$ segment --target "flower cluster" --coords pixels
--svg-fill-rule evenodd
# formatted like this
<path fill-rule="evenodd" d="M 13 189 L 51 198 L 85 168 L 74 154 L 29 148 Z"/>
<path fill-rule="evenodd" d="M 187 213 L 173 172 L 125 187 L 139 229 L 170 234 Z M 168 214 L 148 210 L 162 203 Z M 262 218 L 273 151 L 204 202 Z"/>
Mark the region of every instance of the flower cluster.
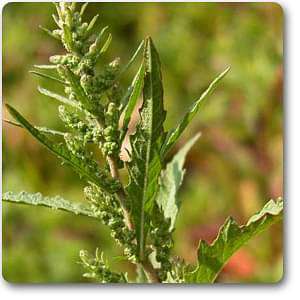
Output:
<path fill-rule="evenodd" d="M 119 106 L 121 97 L 121 93 L 117 79 L 120 67 L 120 62 L 119 57 L 104 67 L 102 71 L 96 72 L 96 63 L 101 54 L 105 52 L 111 40 L 110 34 L 106 40 L 104 38 L 107 28 L 106 26 L 94 40 L 92 37 L 92 29 L 97 18 L 95 18 L 88 24 L 82 21 L 83 8 L 80 12 L 75 11 L 75 4 L 64 2 L 56 5 L 58 15 L 55 20 L 59 28 L 51 33 L 61 40 L 68 54 L 63 55 L 55 55 L 50 57 L 50 62 L 56 65 L 58 73 L 65 83 L 65 93 L 71 101 L 75 101 L 78 105 L 87 115 L 88 121 L 83 122 L 77 115 L 67 112 L 65 108 L 60 108 L 60 114 L 63 121 L 70 127 L 79 130 L 81 134 L 85 134 L 85 140 L 95 142 L 102 151 L 105 156 L 112 156 L 118 160 L 120 150 L 120 146 L 118 142 L 120 133 L 118 128 L 120 116 Z M 97 120 L 96 126 L 92 117 Z"/>
<path fill-rule="evenodd" d="M 172 263 L 170 262 L 171 250 L 173 247 L 174 243 L 172 238 L 172 234 L 169 230 L 170 224 L 169 220 L 165 219 L 163 214 L 159 208 L 156 205 L 154 208 L 153 215 L 150 232 L 150 236 L 152 243 L 152 245 L 155 250 L 156 260 L 160 265 L 159 275 L 162 281 L 166 280 L 168 274 L 172 269 Z"/>
<path fill-rule="evenodd" d="M 106 283 L 126 283 L 127 281 L 126 275 L 122 273 L 117 273 L 110 270 L 109 266 L 105 263 L 102 251 L 101 254 L 97 248 L 95 257 L 90 256 L 87 251 L 83 250 L 80 251 L 80 255 L 81 262 L 84 267 L 87 271 L 83 276 L 87 278 L 91 278 L 97 281 L 97 282 Z"/>
<path fill-rule="evenodd" d="M 99 217 L 103 223 L 108 226 L 111 230 L 111 235 L 118 243 L 124 247 L 124 254 L 132 261 L 135 259 L 136 245 L 134 242 L 135 234 L 133 230 L 128 229 L 124 222 L 122 210 L 119 203 L 113 195 L 105 193 L 95 186 L 92 185 L 85 187 L 84 192 L 86 197 L 90 203 L 93 210 Z"/>

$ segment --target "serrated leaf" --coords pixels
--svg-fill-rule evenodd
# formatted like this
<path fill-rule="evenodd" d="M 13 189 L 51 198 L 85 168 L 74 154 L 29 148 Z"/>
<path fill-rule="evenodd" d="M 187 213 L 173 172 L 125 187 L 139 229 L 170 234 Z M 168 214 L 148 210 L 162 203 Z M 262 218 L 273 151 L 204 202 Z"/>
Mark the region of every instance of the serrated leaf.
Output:
<path fill-rule="evenodd" d="M 213 80 L 208 87 L 202 94 L 198 100 L 193 104 L 191 108 L 186 114 L 179 124 L 178 124 L 176 128 L 171 131 L 168 135 L 164 144 L 161 152 L 164 157 L 177 141 L 185 129 L 197 113 L 203 104 L 208 95 L 213 91 L 219 81 L 227 74 L 230 69 L 230 67 L 226 69 Z"/>
<path fill-rule="evenodd" d="M 252 238 L 269 227 L 271 225 L 281 220 L 283 209 L 283 200 L 279 197 L 276 201 L 270 200 L 263 208 L 262 210 L 249 219 L 246 225 L 240 226 L 230 217 L 229 217 L 221 228 L 217 237 L 211 246 L 201 239 L 198 250 L 198 265 L 194 271 L 186 274 L 184 279 L 188 283 L 213 283 L 224 266 L 229 259 L 235 252 Z"/>
<path fill-rule="evenodd" d="M 144 78 L 145 67 L 144 62 L 143 62 L 140 67 L 129 88 L 128 87 L 128 91 L 127 95 L 128 99 L 126 100 L 127 104 L 125 107 L 124 112 L 124 116 L 121 134 L 121 142 L 122 142 L 128 130 L 128 125 L 129 125 L 132 114 L 142 90 L 143 86 Z"/>
<path fill-rule="evenodd" d="M 80 102 L 79 104 L 77 101 L 71 100 L 63 96 L 48 90 L 39 86 L 38 87 L 38 91 L 42 94 L 46 96 L 50 97 L 57 100 L 62 103 L 73 107 L 77 109 L 81 110 Z"/>
<path fill-rule="evenodd" d="M 140 120 L 137 126 L 135 134 L 130 137 L 132 152 L 132 159 L 127 165 L 130 176 L 130 182 L 126 189 L 131 201 L 131 211 L 136 232 L 138 253 L 137 254 L 140 260 L 144 260 L 144 252 L 145 244 L 149 223 L 149 214 L 152 209 L 157 190 L 158 183 L 158 179 L 161 169 L 161 162 L 159 152 L 164 134 L 163 123 L 165 119 L 165 112 L 163 106 L 163 91 L 159 57 L 150 37 L 146 39 L 144 53 L 145 69 L 143 95 L 143 103 L 140 112 Z"/>
<path fill-rule="evenodd" d="M 160 180 L 159 190 L 156 199 L 157 204 L 162 210 L 165 218 L 171 220 L 169 229 L 170 233 L 174 228 L 176 218 L 181 204 L 177 198 L 177 194 L 178 190 L 182 183 L 183 178 L 185 173 L 184 166 L 185 158 L 187 154 L 191 148 L 193 146 L 200 136 L 200 134 L 198 134 L 188 141 L 179 151 L 173 158 L 170 163 L 167 164 L 166 169 L 162 172 Z"/>
<path fill-rule="evenodd" d="M 97 214 L 87 206 L 81 203 L 76 203 L 68 201 L 59 196 L 52 197 L 42 196 L 42 194 L 38 193 L 33 194 L 25 192 L 13 193 L 15 192 L 7 192 L 2 195 L 2 200 L 8 202 L 20 204 L 32 205 L 37 206 L 42 206 L 50 208 L 54 210 L 60 210 L 73 213 L 77 215 L 81 215 L 90 217 L 99 219 L 98 218 Z"/>
<path fill-rule="evenodd" d="M 34 137 L 53 153 L 62 158 L 64 162 L 68 163 L 79 175 L 83 177 L 89 182 L 93 183 L 107 192 L 112 193 L 116 191 L 114 185 L 111 185 L 112 181 L 111 179 L 107 178 L 105 174 L 99 169 L 96 170 L 91 166 L 84 161 L 80 159 L 72 153 L 69 150 L 64 144 L 60 143 L 56 143 L 51 140 L 44 134 L 35 128 L 18 112 L 14 108 L 7 104 L 6 106 L 11 115 L 26 129 L 30 132 L 33 137 Z"/>

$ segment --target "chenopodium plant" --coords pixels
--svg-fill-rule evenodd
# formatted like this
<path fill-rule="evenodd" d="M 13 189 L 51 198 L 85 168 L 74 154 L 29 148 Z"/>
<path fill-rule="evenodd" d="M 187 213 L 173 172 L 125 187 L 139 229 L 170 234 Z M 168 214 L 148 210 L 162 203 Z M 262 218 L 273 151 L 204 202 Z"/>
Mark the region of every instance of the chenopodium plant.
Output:
<path fill-rule="evenodd" d="M 57 14 L 52 16 L 59 28 L 51 31 L 42 27 L 49 35 L 62 42 L 67 54 L 51 56 L 49 65 L 35 65 L 36 69 L 33 73 L 57 82 L 64 86 L 64 96 L 39 86 L 39 92 L 60 102 L 58 113 L 68 131 L 62 132 L 47 128 L 34 126 L 10 105 L 5 105 L 16 122 L 8 121 L 25 129 L 35 138 L 79 174 L 87 185 L 83 190 L 87 202 L 79 203 L 70 202 L 60 197 L 45 197 L 39 194 L 5 192 L 2 200 L 17 203 L 44 206 L 62 210 L 96 219 L 108 226 L 116 243 L 122 246 L 124 251 L 124 258 L 136 265 L 137 275 L 135 282 L 166 283 L 211 283 L 215 281 L 219 273 L 230 257 L 251 238 L 282 218 L 283 199 L 269 202 L 244 225 L 239 226 L 232 218 L 228 218 L 220 229 L 217 237 L 212 244 L 200 241 L 198 252 L 198 265 L 194 267 L 187 264 L 181 259 L 172 255 L 173 241 L 172 235 L 175 229 L 175 222 L 180 206 L 177 193 L 184 176 L 184 161 L 188 152 L 198 139 L 199 133 L 194 137 L 167 163 L 166 157 L 190 122 L 199 110 L 207 97 L 227 72 L 229 68 L 216 77 L 175 128 L 169 131 L 164 128 L 166 113 L 163 102 L 163 88 L 159 56 L 151 38 L 147 37 L 142 42 L 127 65 L 121 68 L 119 58 L 102 67 L 101 71 L 96 71 L 96 65 L 99 59 L 107 50 L 112 38 L 106 27 L 95 37 L 92 31 L 98 15 L 88 23 L 82 21 L 86 3 L 77 12 L 75 3 L 55 3 Z M 112 271 L 98 248 L 94 257 L 82 249 L 79 255 L 85 271 L 84 276 L 101 283 L 130 283 L 127 274 Z M 128 131 L 130 121 L 141 94 L 143 98 L 135 131 L 129 138 L 130 144 L 127 150 L 129 157 L 127 163 L 120 158 L 120 150 Z M 142 62 L 129 88 L 123 90 L 120 85 L 120 77 L 129 67 L 143 50 Z M 101 151 L 105 162 L 101 167 L 91 150 L 90 144 L 96 145 Z M 123 168 L 128 172 L 129 183 L 123 184 L 118 171 Z"/>

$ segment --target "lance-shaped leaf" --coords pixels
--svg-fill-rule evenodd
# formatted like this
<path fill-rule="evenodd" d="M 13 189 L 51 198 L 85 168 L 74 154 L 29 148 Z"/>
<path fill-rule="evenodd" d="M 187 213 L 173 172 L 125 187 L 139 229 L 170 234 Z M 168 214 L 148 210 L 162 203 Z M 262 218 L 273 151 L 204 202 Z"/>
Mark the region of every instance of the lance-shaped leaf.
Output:
<path fill-rule="evenodd" d="M 48 74 L 45 74 L 37 71 L 31 70 L 33 71 L 29 71 L 29 73 L 39 76 L 44 78 L 49 79 L 56 82 L 60 83 L 64 85 L 69 85 L 66 82 L 60 79 L 55 77 Z"/>
<path fill-rule="evenodd" d="M 154 203 L 158 185 L 158 180 L 161 170 L 161 162 L 159 152 L 164 134 L 163 123 L 165 119 L 165 112 L 163 106 L 163 91 L 159 57 L 151 39 L 147 38 L 144 51 L 145 70 L 143 94 L 143 104 L 140 110 L 140 120 L 138 124 L 134 135 L 130 137 L 132 149 L 132 159 L 127 165 L 130 176 L 130 183 L 126 189 L 131 201 L 131 211 L 136 232 L 138 253 L 137 254 L 140 260 L 144 260 L 144 253 L 145 243 L 149 222 L 149 215 Z"/>
<path fill-rule="evenodd" d="M 122 142 L 128 130 L 128 126 L 130 122 L 131 116 L 136 105 L 138 99 L 141 93 L 143 86 L 145 67 L 144 62 L 143 62 L 140 67 L 135 77 L 134 78 L 132 83 L 128 89 L 128 93 L 126 95 L 127 100 L 124 100 L 128 103 L 127 104 L 124 110 L 124 116 L 122 129 L 121 134 L 121 142 Z"/>
<path fill-rule="evenodd" d="M 77 101 L 71 100 L 63 96 L 48 90 L 39 86 L 38 87 L 38 91 L 42 94 L 49 97 L 54 99 L 62 103 L 73 107 L 81 110 L 80 102 L 79 104 Z"/>
<path fill-rule="evenodd" d="M 82 87 L 79 79 L 77 75 L 72 72 L 69 68 L 65 66 L 61 66 L 60 68 L 64 75 L 66 79 L 69 83 L 74 93 L 75 93 L 76 99 L 81 105 L 85 110 L 98 117 L 102 119 L 104 118 L 103 114 L 103 110 L 102 105 L 98 103 L 97 105 L 89 99 L 88 95 L 87 95 Z"/>
<path fill-rule="evenodd" d="M 65 132 L 63 132 L 55 130 L 45 127 L 34 126 L 34 128 L 41 132 L 52 135 L 55 135 L 64 136 Z M 16 122 L 10 120 L 4 119 L 3 120 L 3 121 L 11 125 L 25 129 L 24 128 L 24 127 L 20 124 Z"/>
<path fill-rule="evenodd" d="M 55 210 L 60 210 L 76 214 L 77 215 L 81 215 L 99 219 L 97 213 L 92 210 L 88 206 L 81 203 L 76 203 L 68 201 L 59 196 L 51 197 L 44 196 L 40 193 L 31 194 L 23 191 L 18 193 L 11 192 L 7 192 L 2 195 L 2 200 L 8 202 L 20 204 L 39 206 L 43 206 Z"/>
<path fill-rule="evenodd" d="M 6 103 L 6 106 L 11 115 L 34 137 L 51 151 L 59 157 L 63 159 L 63 161 L 71 166 L 79 175 L 83 177 L 88 181 L 96 185 L 106 191 L 112 193 L 116 191 L 119 188 L 115 181 L 107 177 L 107 174 L 98 168 L 96 170 L 94 165 L 87 164 L 86 162 L 70 152 L 68 148 L 64 144 L 60 143 L 56 143 L 49 139 L 46 135 L 35 128 L 19 113 L 12 107 Z"/>
<path fill-rule="evenodd" d="M 88 2 L 84 3 L 81 7 L 80 12 L 81 17 L 83 15 L 89 3 Z"/>
<path fill-rule="evenodd" d="M 81 86 L 79 78 L 67 67 L 65 66 L 60 66 L 60 69 L 63 73 L 66 79 L 69 83 L 76 96 L 77 101 L 79 101 L 82 105 L 83 107 L 92 112 L 94 110 L 94 106 L 91 103 L 91 102 L 85 92 Z"/>
<path fill-rule="evenodd" d="M 117 79 L 129 69 L 133 63 L 140 52 L 143 46 L 144 46 L 145 40 L 141 40 L 143 41 L 141 42 L 136 50 L 133 55 L 128 62 L 119 72 L 117 76 Z"/>
<path fill-rule="evenodd" d="M 32 65 L 36 68 L 41 69 L 51 69 L 52 70 L 57 69 L 57 65 Z"/>
<path fill-rule="evenodd" d="M 39 25 L 41 26 L 38 27 L 50 36 L 54 38 L 55 39 L 60 40 L 60 38 L 54 34 L 48 29 L 43 27 L 44 26 Z"/>
<path fill-rule="evenodd" d="M 179 124 L 178 123 L 177 127 L 169 132 L 161 152 L 164 157 L 167 153 L 177 141 L 185 129 L 197 113 L 205 101 L 204 101 L 207 97 L 214 89 L 219 81 L 225 76 L 230 69 L 230 67 L 229 67 L 219 75 L 212 81 L 208 87 L 202 94 L 198 100 L 193 104 L 191 108 L 186 114 Z"/>
<path fill-rule="evenodd" d="M 99 14 L 98 14 L 94 16 L 90 22 L 87 28 L 86 34 L 89 35 L 90 35 L 91 32 L 99 16 Z"/>
<path fill-rule="evenodd" d="M 252 238 L 269 227 L 271 225 L 282 219 L 283 203 L 282 199 L 278 197 L 277 201 L 270 200 L 263 208 L 262 210 L 250 218 L 246 225 L 240 226 L 230 217 L 229 217 L 221 228 L 217 237 L 211 246 L 201 239 L 198 250 L 198 265 L 194 271 L 186 274 L 184 279 L 188 283 L 213 283 L 228 260 L 235 252 Z"/>
<path fill-rule="evenodd" d="M 63 36 L 62 34 L 63 43 L 67 51 L 72 51 L 73 49 L 73 44 L 72 33 L 69 27 L 65 24 L 63 24 Z"/>
<path fill-rule="evenodd" d="M 170 233 L 174 228 L 176 218 L 180 207 L 180 203 L 177 197 L 177 193 L 182 183 L 183 178 L 185 173 L 184 166 L 185 158 L 187 154 L 191 148 L 193 146 L 200 136 L 200 134 L 198 134 L 188 141 L 179 151 L 167 165 L 165 170 L 163 170 L 161 175 L 159 189 L 156 199 L 157 204 L 161 208 L 166 219 L 170 219 L 170 225 L 169 229 Z"/>

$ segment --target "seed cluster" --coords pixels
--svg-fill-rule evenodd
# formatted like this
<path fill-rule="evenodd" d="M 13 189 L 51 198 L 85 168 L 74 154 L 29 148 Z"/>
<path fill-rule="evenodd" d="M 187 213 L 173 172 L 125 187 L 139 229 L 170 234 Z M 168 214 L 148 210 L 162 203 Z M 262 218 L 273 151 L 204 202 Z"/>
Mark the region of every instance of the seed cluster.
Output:
<path fill-rule="evenodd" d="M 128 282 L 126 276 L 122 273 L 117 273 L 110 270 L 109 266 L 105 263 L 102 251 L 101 254 L 97 248 L 95 257 L 90 256 L 87 251 L 83 250 L 81 250 L 79 255 L 81 260 L 81 262 L 84 267 L 87 271 L 87 273 L 83 274 L 84 277 L 93 279 L 97 281 L 97 282 L 106 283 L 124 283 Z"/>
<path fill-rule="evenodd" d="M 153 213 L 150 232 L 150 236 L 152 243 L 156 256 L 156 260 L 160 265 L 159 275 L 162 281 L 166 280 L 168 272 L 171 272 L 172 266 L 171 261 L 170 263 L 171 250 L 173 247 L 174 243 L 172 238 L 172 234 L 169 230 L 170 225 L 169 221 L 165 219 L 163 214 L 156 204 L 154 208 Z"/>
<path fill-rule="evenodd" d="M 122 210 L 119 203 L 116 199 L 114 195 L 108 194 L 102 191 L 97 187 L 93 185 L 89 186 L 85 187 L 84 192 L 86 197 L 89 201 L 93 210 L 99 217 L 104 224 L 108 226 L 111 230 L 111 235 L 116 241 L 120 245 L 124 246 L 124 253 L 130 261 L 135 261 L 136 245 L 134 241 L 135 237 L 135 232 L 128 229 L 124 222 Z"/>

